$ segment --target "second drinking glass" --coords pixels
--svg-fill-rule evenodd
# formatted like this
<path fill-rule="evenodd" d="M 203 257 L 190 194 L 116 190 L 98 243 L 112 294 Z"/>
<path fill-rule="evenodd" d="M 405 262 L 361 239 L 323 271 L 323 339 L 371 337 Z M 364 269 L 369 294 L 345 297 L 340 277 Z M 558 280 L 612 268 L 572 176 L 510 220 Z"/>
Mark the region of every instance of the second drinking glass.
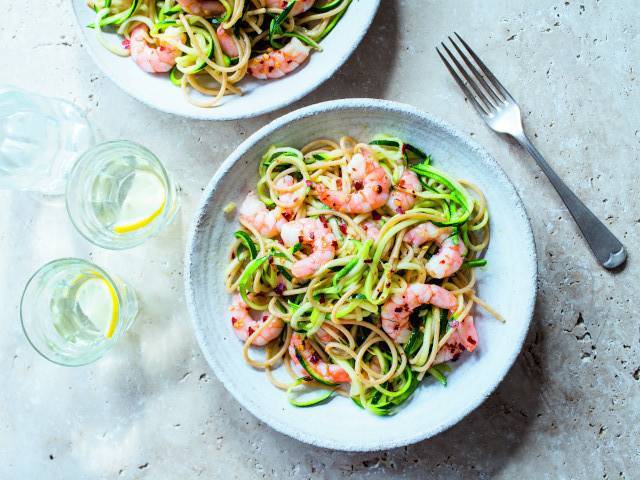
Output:
<path fill-rule="evenodd" d="M 178 209 L 179 202 L 175 184 L 157 157 L 145 147 L 129 141 L 110 141 L 95 146 L 87 151 L 77 160 L 68 177 L 66 195 L 67 209 L 72 222 L 79 232 L 92 243 L 108 249 L 124 249 L 136 246 L 155 235 L 172 221 Z"/>
<path fill-rule="evenodd" d="M 27 283 L 21 300 L 20 311 L 23 330 L 32 346 L 43 356 L 53 362 L 67 366 L 81 366 L 92 362 L 103 356 L 130 327 L 138 312 L 138 303 L 135 293 L 127 284 L 93 264 L 77 258 L 66 258 L 52 261 L 40 268 Z"/>

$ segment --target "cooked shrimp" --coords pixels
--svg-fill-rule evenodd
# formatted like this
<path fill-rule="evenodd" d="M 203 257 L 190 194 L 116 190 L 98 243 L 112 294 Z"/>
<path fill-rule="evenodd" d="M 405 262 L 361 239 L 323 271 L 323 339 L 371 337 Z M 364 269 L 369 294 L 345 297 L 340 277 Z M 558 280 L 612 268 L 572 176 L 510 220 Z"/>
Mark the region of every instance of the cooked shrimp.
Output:
<path fill-rule="evenodd" d="M 240 219 L 252 226 L 262 235 L 272 238 L 279 234 L 283 225 L 293 217 L 297 208 L 304 199 L 306 191 L 300 189 L 288 191 L 291 186 L 295 184 L 295 180 L 291 175 L 287 175 L 278 179 L 275 183 L 276 191 L 281 190 L 285 192 L 278 195 L 278 199 L 284 206 L 277 206 L 270 210 L 266 206 L 257 196 L 253 191 L 248 194 L 240 208 Z"/>
<path fill-rule="evenodd" d="M 261 79 L 272 79 L 279 78 L 294 70 L 307 59 L 310 50 L 310 46 L 304 45 L 298 38 L 292 38 L 290 42 L 281 49 L 262 54 L 253 58 L 249 62 L 249 71 L 255 77 Z"/>
<path fill-rule="evenodd" d="M 297 208 L 304 199 L 306 192 L 304 189 L 298 189 L 291 191 L 288 190 L 296 183 L 295 179 L 290 175 L 285 175 L 277 180 L 275 183 L 276 189 L 279 193 L 278 200 L 283 204 L 285 209 L 289 210 Z"/>
<path fill-rule="evenodd" d="M 286 213 L 283 216 L 283 210 L 277 207 L 271 210 L 267 209 L 266 205 L 261 201 L 252 190 L 247 196 L 241 206 L 239 211 L 241 220 L 254 227 L 260 234 L 270 238 L 277 236 L 280 232 L 283 225 L 287 222 Z"/>
<path fill-rule="evenodd" d="M 209 18 L 222 14 L 226 12 L 224 5 L 219 0 L 177 0 L 177 3 L 187 12 L 191 14 Z"/>
<path fill-rule="evenodd" d="M 478 335 L 474 323 L 473 316 L 467 315 L 456 327 L 452 327 L 456 329 L 451 335 L 448 340 L 438 352 L 434 361 L 434 365 L 452 360 L 457 360 L 460 354 L 465 350 L 472 352 L 478 344 Z"/>
<path fill-rule="evenodd" d="M 459 238 L 456 244 L 451 237 L 447 237 L 440 245 L 439 251 L 428 260 L 426 267 L 427 273 L 434 278 L 445 278 L 450 276 L 459 270 L 463 263 L 463 257 L 467 251 L 463 241 Z"/>
<path fill-rule="evenodd" d="M 324 264 L 334 258 L 337 247 L 337 242 L 330 228 L 317 218 L 302 218 L 282 225 L 281 233 L 281 237 L 285 244 L 290 247 L 298 243 L 306 244 L 310 244 L 312 248 L 312 253 L 306 257 L 295 262 L 292 267 L 292 274 L 298 278 L 304 278 L 312 275 Z"/>
<path fill-rule="evenodd" d="M 293 333 L 289 347 L 289 354 L 294 364 L 300 364 L 298 357 L 298 353 L 302 357 L 308 368 L 313 369 L 314 373 L 325 381 L 335 383 L 348 383 L 351 381 L 347 372 L 339 365 L 327 363 L 321 358 L 308 341 L 298 333 Z"/>
<path fill-rule="evenodd" d="M 365 231 L 367 239 L 371 239 L 375 242 L 378 238 L 380 233 L 380 229 L 377 223 L 370 221 L 363 222 L 362 227 Z"/>
<path fill-rule="evenodd" d="M 176 58 L 180 55 L 180 51 L 171 45 L 157 40 L 156 45 L 151 45 L 147 42 L 148 34 L 148 27 L 144 24 L 140 24 L 131 31 L 129 42 L 131 57 L 142 70 L 149 73 L 162 73 L 170 71 L 176 63 Z M 169 28 L 166 33 L 170 33 Z"/>
<path fill-rule="evenodd" d="M 230 57 L 239 57 L 239 52 L 237 44 L 227 30 L 220 25 L 216 31 L 217 36 L 221 46 L 223 52 Z"/>
<path fill-rule="evenodd" d="M 353 155 L 347 167 L 347 171 L 351 173 L 353 192 L 345 192 L 341 190 L 332 190 L 322 184 L 316 184 L 315 189 L 320 200 L 332 209 L 351 214 L 368 213 L 384 205 L 389 198 L 390 180 L 385 171 L 373 158 L 372 152 L 367 148 L 362 148 L 360 153 Z"/>
<path fill-rule="evenodd" d="M 429 259 L 426 266 L 427 272 L 431 277 L 441 279 L 452 275 L 459 270 L 462 265 L 464 256 L 468 252 L 462 240 L 459 237 L 456 244 L 451 237 L 452 231 L 450 228 L 439 228 L 430 222 L 426 222 L 415 227 L 405 234 L 404 240 L 413 246 L 417 247 L 429 241 L 435 241 L 439 248 L 438 252 Z"/>
<path fill-rule="evenodd" d="M 298 0 L 294 7 L 293 7 L 289 15 L 295 16 L 305 12 L 311 8 L 316 0 Z M 267 7 L 272 8 L 279 8 L 284 10 L 290 2 L 290 0 L 266 0 Z"/>
<path fill-rule="evenodd" d="M 229 308 L 231 315 L 231 321 L 234 331 L 240 340 L 245 341 L 265 322 L 271 322 L 252 340 L 252 345 L 259 346 L 263 346 L 267 344 L 278 337 L 283 330 L 284 324 L 278 317 L 272 317 L 267 314 L 261 314 L 258 319 L 253 318 L 252 311 L 239 294 L 235 294 L 232 304 Z M 260 313 L 254 311 L 254 315 Z"/>
<path fill-rule="evenodd" d="M 419 247 L 425 243 L 438 240 L 442 237 L 446 238 L 450 234 L 449 229 L 437 227 L 437 226 L 430 222 L 426 222 L 418 225 L 407 232 L 404 237 L 404 241 L 410 244 L 415 248 Z"/>
<path fill-rule="evenodd" d="M 398 293 L 394 295 L 383 305 L 381 315 L 383 329 L 389 336 L 399 344 L 406 343 L 410 337 L 411 331 L 409 320 L 410 315 L 419 305 L 430 304 L 442 309 L 454 309 L 457 305 L 457 299 L 451 292 L 437 285 L 413 283 L 409 285 L 403 293 Z"/>
<path fill-rule="evenodd" d="M 412 170 L 405 170 L 405 171 L 394 188 L 389 197 L 387 204 L 394 212 L 401 214 L 412 208 L 416 200 L 415 193 L 422 191 L 422 186 L 417 175 Z"/>

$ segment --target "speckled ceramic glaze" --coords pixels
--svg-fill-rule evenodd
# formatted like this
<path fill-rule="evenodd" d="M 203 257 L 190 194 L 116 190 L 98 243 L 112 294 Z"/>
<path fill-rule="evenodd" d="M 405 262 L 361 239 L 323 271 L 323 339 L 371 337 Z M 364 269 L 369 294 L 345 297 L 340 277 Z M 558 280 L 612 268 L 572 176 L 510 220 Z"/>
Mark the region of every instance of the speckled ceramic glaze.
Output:
<path fill-rule="evenodd" d="M 305 64 L 290 74 L 278 80 L 262 81 L 247 75 L 240 85 L 244 93 L 242 96 L 233 95 L 225 97 L 219 106 L 214 108 L 199 108 L 187 102 L 180 89 L 171 83 L 167 75 L 154 75 L 143 72 L 129 57 L 120 57 L 105 49 L 97 40 L 93 30 L 85 27 L 94 20 L 95 14 L 85 0 L 71 0 L 77 21 L 89 53 L 101 70 L 118 86 L 130 95 L 152 107 L 165 112 L 196 119 L 228 120 L 254 117 L 286 106 L 301 98 L 329 79 L 351 54 L 363 38 L 373 19 L 378 8 L 379 0 L 353 0 L 346 13 L 334 29 L 322 42 L 322 52 L 313 51 Z M 107 39 L 117 44 L 120 40 L 117 35 L 106 35 Z"/>
<path fill-rule="evenodd" d="M 536 256 L 530 225 L 522 204 L 514 188 L 502 170 L 484 150 L 442 122 L 407 105 L 379 100 L 349 99 L 317 104 L 295 111 L 268 124 L 242 143 L 224 163 L 209 184 L 193 223 L 186 253 L 186 295 L 199 343 L 213 371 L 236 399 L 258 418 L 278 430 L 302 441 L 324 447 L 354 451 L 378 450 L 402 446 L 428 438 L 453 425 L 478 406 L 492 392 L 511 366 L 520 350 L 532 317 L 536 291 Z M 238 226 L 237 217 L 224 215 L 222 209 L 230 200 L 239 203 L 256 182 L 258 160 L 271 144 L 298 147 L 320 137 L 337 138 L 345 134 L 366 142 L 376 133 L 385 133 L 398 136 L 430 153 L 437 167 L 474 182 L 485 192 L 490 207 L 492 240 L 486 256 L 490 266 L 477 271 L 479 295 L 503 314 L 507 321 L 504 325 L 480 310 L 475 313 L 480 343 L 474 354 L 465 354 L 455 363 L 446 388 L 434 382 L 425 382 L 401 411 L 391 417 L 379 417 L 358 408 L 348 399 L 338 397 L 326 405 L 303 409 L 290 406 L 283 392 L 272 386 L 261 372 L 248 367 L 242 358 L 241 344 L 232 331 L 227 310 L 231 300 L 224 287 L 224 271 L 228 261 L 228 250 Z"/>

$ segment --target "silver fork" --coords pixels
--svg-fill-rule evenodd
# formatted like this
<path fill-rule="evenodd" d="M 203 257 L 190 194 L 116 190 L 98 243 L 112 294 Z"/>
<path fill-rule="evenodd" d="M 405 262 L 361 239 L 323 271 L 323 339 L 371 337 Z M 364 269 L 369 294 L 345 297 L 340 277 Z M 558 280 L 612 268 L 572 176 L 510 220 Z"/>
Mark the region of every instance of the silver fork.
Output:
<path fill-rule="evenodd" d="M 454 34 L 467 51 L 468 56 L 449 35 L 448 39 L 466 66 L 466 69 L 445 44 L 440 44 L 456 67 L 455 69 L 436 46 L 436 51 L 452 76 L 467 98 L 489 127 L 496 132 L 511 136 L 531 155 L 548 178 L 567 207 L 599 263 L 607 269 L 613 269 L 623 264 L 627 256 L 624 246 L 609 230 L 582 202 L 560 178 L 541 155 L 524 132 L 520 107 L 511 95 L 463 39 L 456 33 Z"/>

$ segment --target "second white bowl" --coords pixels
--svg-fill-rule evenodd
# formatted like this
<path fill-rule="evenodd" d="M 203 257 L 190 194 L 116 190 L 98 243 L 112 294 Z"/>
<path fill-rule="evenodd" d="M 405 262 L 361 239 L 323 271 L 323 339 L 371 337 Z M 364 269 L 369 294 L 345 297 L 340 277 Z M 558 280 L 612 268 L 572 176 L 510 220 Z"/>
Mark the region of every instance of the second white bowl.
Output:
<path fill-rule="evenodd" d="M 311 53 L 307 62 L 290 74 L 280 79 L 267 81 L 257 80 L 247 75 L 239 85 L 245 93 L 241 96 L 235 95 L 225 97 L 220 106 L 209 108 L 200 108 L 189 103 L 183 96 L 181 89 L 171 83 L 167 75 L 156 75 L 145 73 L 129 58 L 115 55 L 103 47 L 97 40 L 93 30 L 85 27 L 94 20 L 95 14 L 85 0 L 71 0 L 76 19 L 89 53 L 99 67 L 114 83 L 131 96 L 156 109 L 181 116 L 200 119 L 223 120 L 250 118 L 284 107 L 298 100 L 329 79 L 348 58 L 358 45 L 367 31 L 379 6 L 379 0 L 353 0 L 347 11 L 331 33 L 321 43 L 323 51 Z M 117 35 L 112 35 L 111 41 L 118 43 Z"/>

